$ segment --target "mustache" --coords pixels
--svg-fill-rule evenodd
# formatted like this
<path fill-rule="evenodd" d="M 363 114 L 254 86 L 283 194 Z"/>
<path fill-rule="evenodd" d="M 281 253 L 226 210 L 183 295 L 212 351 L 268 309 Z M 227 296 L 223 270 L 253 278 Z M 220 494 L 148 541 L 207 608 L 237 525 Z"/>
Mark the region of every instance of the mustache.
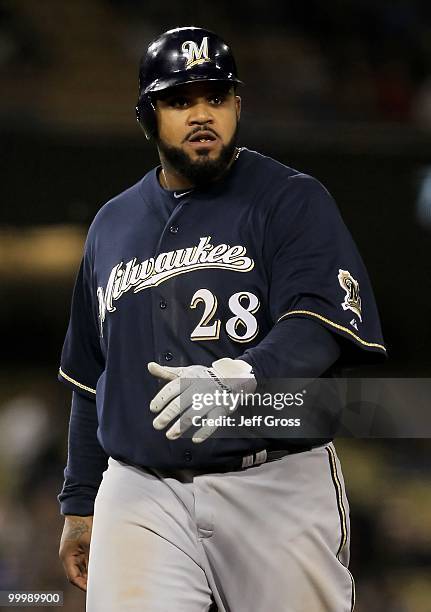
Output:
<path fill-rule="evenodd" d="M 219 134 L 212 128 L 208 126 L 204 125 L 202 126 L 198 126 L 188 133 L 184 139 L 183 138 L 182 143 L 184 143 L 190 139 L 191 137 L 200 132 L 210 132 L 216 136 L 218 138 L 220 138 Z"/>

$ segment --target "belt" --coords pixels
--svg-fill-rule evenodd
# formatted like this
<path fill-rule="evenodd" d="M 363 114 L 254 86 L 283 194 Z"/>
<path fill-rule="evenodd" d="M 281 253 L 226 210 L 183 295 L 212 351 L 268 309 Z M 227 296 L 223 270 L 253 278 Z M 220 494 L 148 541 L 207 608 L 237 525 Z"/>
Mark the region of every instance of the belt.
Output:
<path fill-rule="evenodd" d="M 289 449 L 268 451 L 266 449 L 243 457 L 242 460 L 242 464 L 238 469 L 244 469 L 278 460 L 285 456 L 311 450 L 314 447 L 310 445 L 304 445 L 302 446 L 293 446 Z"/>
<path fill-rule="evenodd" d="M 242 457 L 234 464 L 230 464 L 222 466 L 218 465 L 214 465 L 200 468 L 187 468 L 171 469 L 151 468 L 147 466 L 142 466 L 128 462 L 124 462 L 141 470 L 151 471 L 154 470 L 159 474 L 174 475 L 175 478 L 179 478 L 179 474 L 188 474 L 187 478 L 194 474 L 224 473 L 231 471 L 240 471 L 252 467 L 275 461 L 282 458 L 287 455 L 295 454 L 308 451 L 318 446 L 322 446 L 322 442 L 314 445 L 292 445 L 289 449 L 271 450 L 262 450 Z"/>

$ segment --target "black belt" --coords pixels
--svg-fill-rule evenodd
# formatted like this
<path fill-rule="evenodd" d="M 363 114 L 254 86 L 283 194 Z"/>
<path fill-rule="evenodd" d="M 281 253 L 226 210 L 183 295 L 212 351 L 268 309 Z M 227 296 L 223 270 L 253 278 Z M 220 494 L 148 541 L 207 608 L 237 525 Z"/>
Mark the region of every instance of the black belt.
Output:
<path fill-rule="evenodd" d="M 288 455 L 309 451 L 318 446 L 322 446 L 322 443 L 314 445 L 293 445 L 288 449 L 267 450 L 265 449 L 240 458 L 239 462 L 226 464 L 222 466 L 218 465 L 214 465 L 198 468 L 190 468 L 190 471 L 201 472 L 202 474 L 209 473 L 224 473 L 230 471 L 241 471 L 253 467 L 257 467 L 264 464 L 278 460 Z M 134 467 L 148 471 L 156 468 L 150 468 L 147 466 L 141 466 L 118 458 L 117 461 L 123 462 Z M 170 470 L 166 468 L 158 468 L 156 473 L 166 472 L 166 475 L 169 475 Z M 179 470 L 187 470 L 186 468 L 179 468 Z"/>
<path fill-rule="evenodd" d="M 311 445 L 293 445 L 288 449 L 266 450 L 266 449 L 247 455 L 242 458 L 240 466 L 235 468 L 241 470 L 261 465 L 265 463 L 272 462 L 280 459 L 287 455 L 310 451 L 314 447 Z"/>
<path fill-rule="evenodd" d="M 306 447 L 293 447 L 288 450 L 276 450 L 267 452 L 267 456 L 266 463 L 277 460 L 287 455 L 292 454 L 308 451 L 312 449 L 311 445 Z"/>

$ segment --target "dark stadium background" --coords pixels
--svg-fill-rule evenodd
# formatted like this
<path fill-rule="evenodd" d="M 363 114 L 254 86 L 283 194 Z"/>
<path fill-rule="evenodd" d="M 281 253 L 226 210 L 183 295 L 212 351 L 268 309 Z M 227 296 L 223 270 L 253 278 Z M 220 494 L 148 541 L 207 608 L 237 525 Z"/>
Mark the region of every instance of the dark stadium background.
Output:
<path fill-rule="evenodd" d="M 0 332 L 1 336 L 0 407 L 0 589 L 64 589 L 66 612 L 84 610 L 84 595 L 67 584 L 56 554 L 62 523 L 56 500 L 66 455 L 69 391 L 55 381 L 59 356 L 67 323 L 74 276 L 89 223 L 102 203 L 133 183 L 157 162 L 155 152 L 137 125 L 134 116 L 138 60 L 151 38 L 176 25 L 199 25 L 215 30 L 232 44 L 245 86 L 241 92 L 244 106 L 240 142 L 319 178 L 332 192 L 364 258 L 374 286 L 390 357 L 386 364 L 363 375 L 390 377 L 430 377 L 431 360 L 431 5 L 424 1 L 321 0 L 190 3 L 113 0 L 4 0 L 0 2 L 0 140 L 2 164 L 0 222 Z M 350 498 L 352 522 L 352 569 L 357 585 L 357 612 L 428 612 L 431 608 L 431 508 L 430 441 L 422 440 L 343 440 L 338 443 Z"/>

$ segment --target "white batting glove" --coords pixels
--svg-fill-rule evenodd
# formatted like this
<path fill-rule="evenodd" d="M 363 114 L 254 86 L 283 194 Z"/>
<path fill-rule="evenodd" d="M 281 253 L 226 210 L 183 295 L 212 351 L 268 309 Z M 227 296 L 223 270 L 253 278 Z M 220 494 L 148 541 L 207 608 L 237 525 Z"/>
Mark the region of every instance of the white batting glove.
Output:
<path fill-rule="evenodd" d="M 177 417 L 182 416 L 166 431 L 166 437 L 171 440 L 177 439 L 193 424 L 192 420 L 196 415 L 210 419 L 215 419 L 219 416 L 230 414 L 237 408 L 237 403 L 231 402 L 216 406 L 216 402 L 205 405 L 197 411 L 193 404 L 195 398 L 204 394 L 212 394 L 216 391 L 231 393 L 237 393 L 241 391 L 252 394 L 256 388 L 257 384 L 250 365 L 244 361 L 227 358 L 223 358 L 213 362 L 211 367 L 196 365 L 184 367 L 176 367 L 162 366 L 154 362 L 147 363 L 150 374 L 158 378 L 169 381 L 157 394 L 150 403 L 150 410 L 158 415 L 153 422 L 153 426 L 159 430 L 163 429 Z M 205 424 L 192 436 L 192 441 L 196 443 L 204 442 L 218 427 Z"/>

